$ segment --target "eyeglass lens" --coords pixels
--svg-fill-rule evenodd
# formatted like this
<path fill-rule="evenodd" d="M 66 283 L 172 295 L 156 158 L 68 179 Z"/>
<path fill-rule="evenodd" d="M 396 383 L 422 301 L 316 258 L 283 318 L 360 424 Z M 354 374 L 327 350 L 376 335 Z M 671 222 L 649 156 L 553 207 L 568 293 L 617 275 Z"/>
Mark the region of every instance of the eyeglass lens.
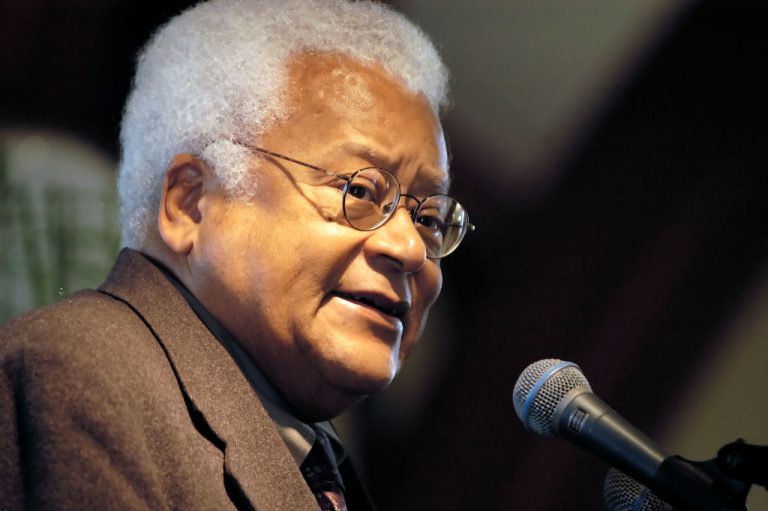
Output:
<path fill-rule="evenodd" d="M 383 224 L 394 212 L 393 206 L 399 202 L 400 192 L 397 179 L 390 173 L 377 168 L 367 168 L 359 171 L 354 174 L 345 189 L 343 205 L 345 215 L 352 226 L 362 230 L 373 230 Z M 454 199 L 445 195 L 428 196 L 418 207 L 411 208 L 406 204 L 409 209 L 416 228 L 425 244 L 428 257 L 437 258 L 446 256 L 458 246 L 467 230 L 468 218 L 464 208 Z M 406 198 L 416 201 L 412 196 Z"/>
<path fill-rule="evenodd" d="M 390 215 L 391 206 L 398 202 L 400 194 L 398 182 L 394 176 L 374 168 L 367 168 L 356 172 L 346 187 L 343 206 L 345 215 L 351 224 L 358 229 L 367 230 L 372 230 L 383 224 Z"/>

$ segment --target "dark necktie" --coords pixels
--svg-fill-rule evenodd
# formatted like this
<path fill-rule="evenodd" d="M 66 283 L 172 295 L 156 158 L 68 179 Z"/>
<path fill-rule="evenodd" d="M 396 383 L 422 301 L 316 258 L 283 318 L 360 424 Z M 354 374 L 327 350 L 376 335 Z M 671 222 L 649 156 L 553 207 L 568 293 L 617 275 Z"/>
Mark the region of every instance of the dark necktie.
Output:
<path fill-rule="evenodd" d="M 309 453 L 300 468 L 303 475 L 316 498 L 322 511 L 347 511 L 344 495 L 344 487 L 327 434 L 319 428 L 315 427 L 316 439 Z"/>

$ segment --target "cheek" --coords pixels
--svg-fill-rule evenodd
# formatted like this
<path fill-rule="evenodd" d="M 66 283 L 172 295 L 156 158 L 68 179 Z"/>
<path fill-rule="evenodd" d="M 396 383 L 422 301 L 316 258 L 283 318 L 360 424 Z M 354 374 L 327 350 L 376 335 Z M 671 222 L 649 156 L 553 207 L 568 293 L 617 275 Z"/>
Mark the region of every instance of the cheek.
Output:
<path fill-rule="evenodd" d="M 415 294 L 419 295 L 418 300 L 424 304 L 425 310 L 425 316 L 429 309 L 434 303 L 438 297 L 441 290 L 443 281 L 442 277 L 442 273 L 439 261 L 428 260 L 425 264 L 425 268 L 417 274 L 410 277 L 412 281 L 412 289 L 414 289 Z"/>
<path fill-rule="evenodd" d="M 223 201 L 218 208 L 210 208 L 204 217 L 206 221 L 196 248 L 198 260 L 197 275 L 206 285 L 208 294 L 224 300 L 228 303 L 252 306 L 252 289 L 263 281 L 270 259 L 280 261 L 280 257 L 269 256 L 270 247 L 274 246 L 269 229 L 262 229 L 266 222 L 263 213 L 240 203 L 227 203 Z"/>
<path fill-rule="evenodd" d="M 245 264 L 247 249 L 239 243 L 235 233 L 225 233 L 221 232 L 218 236 L 212 237 L 204 244 L 200 254 L 200 258 L 195 277 L 205 289 L 202 295 L 216 298 L 217 306 L 221 303 L 228 303 L 231 313 L 237 313 L 241 307 L 246 305 L 248 294 L 244 292 L 247 287 L 247 282 L 255 280 L 249 273 L 249 266 Z"/>
<path fill-rule="evenodd" d="M 405 360 L 421 334 L 428 318 L 429 311 L 439 295 L 442 285 L 442 275 L 438 261 L 427 261 L 427 267 L 417 274 L 410 276 L 411 289 L 413 290 L 413 304 L 411 320 L 408 331 L 404 334 L 400 350 L 399 357 L 401 362 Z"/>

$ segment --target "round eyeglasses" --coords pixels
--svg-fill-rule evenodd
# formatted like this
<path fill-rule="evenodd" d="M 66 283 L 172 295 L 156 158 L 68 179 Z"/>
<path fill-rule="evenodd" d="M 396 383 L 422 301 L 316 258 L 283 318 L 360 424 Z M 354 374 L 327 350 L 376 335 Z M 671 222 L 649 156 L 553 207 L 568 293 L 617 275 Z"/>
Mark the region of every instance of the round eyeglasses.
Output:
<path fill-rule="evenodd" d="M 475 231 L 475 226 L 471 224 L 467 213 L 461 204 L 452 197 L 442 194 L 432 194 L 420 200 L 412 195 L 402 193 L 397 177 L 387 170 L 376 167 L 366 167 L 349 174 L 340 174 L 267 150 L 252 146 L 244 146 L 248 149 L 297 164 L 335 177 L 345 181 L 342 193 L 342 209 L 347 222 L 356 229 L 363 231 L 371 231 L 377 229 L 389 220 L 395 212 L 402 199 L 419 235 L 425 244 L 427 258 L 440 259 L 450 254 L 457 248 L 468 231 Z"/>

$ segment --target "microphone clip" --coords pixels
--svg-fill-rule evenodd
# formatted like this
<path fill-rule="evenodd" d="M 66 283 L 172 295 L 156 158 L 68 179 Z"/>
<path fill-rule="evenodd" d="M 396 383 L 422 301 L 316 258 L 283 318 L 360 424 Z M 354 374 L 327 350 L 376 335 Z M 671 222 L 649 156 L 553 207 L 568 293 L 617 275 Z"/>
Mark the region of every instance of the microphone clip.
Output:
<path fill-rule="evenodd" d="M 698 511 L 746 511 L 746 499 L 752 483 L 730 477 L 721 470 L 717 458 L 706 461 L 694 462 L 678 456 L 670 456 L 659 466 L 659 481 L 663 481 L 664 485 L 658 488 L 659 497 L 668 501 L 683 510 Z"/>
<path fill-rule="evenodd" d="M 768 446 L 760 446 L 748 444 L 742 438 L 723 447 L 717 453 L 716 463 L 719 470 L 730 479 L 758 485 L 768 489 Z"/>

